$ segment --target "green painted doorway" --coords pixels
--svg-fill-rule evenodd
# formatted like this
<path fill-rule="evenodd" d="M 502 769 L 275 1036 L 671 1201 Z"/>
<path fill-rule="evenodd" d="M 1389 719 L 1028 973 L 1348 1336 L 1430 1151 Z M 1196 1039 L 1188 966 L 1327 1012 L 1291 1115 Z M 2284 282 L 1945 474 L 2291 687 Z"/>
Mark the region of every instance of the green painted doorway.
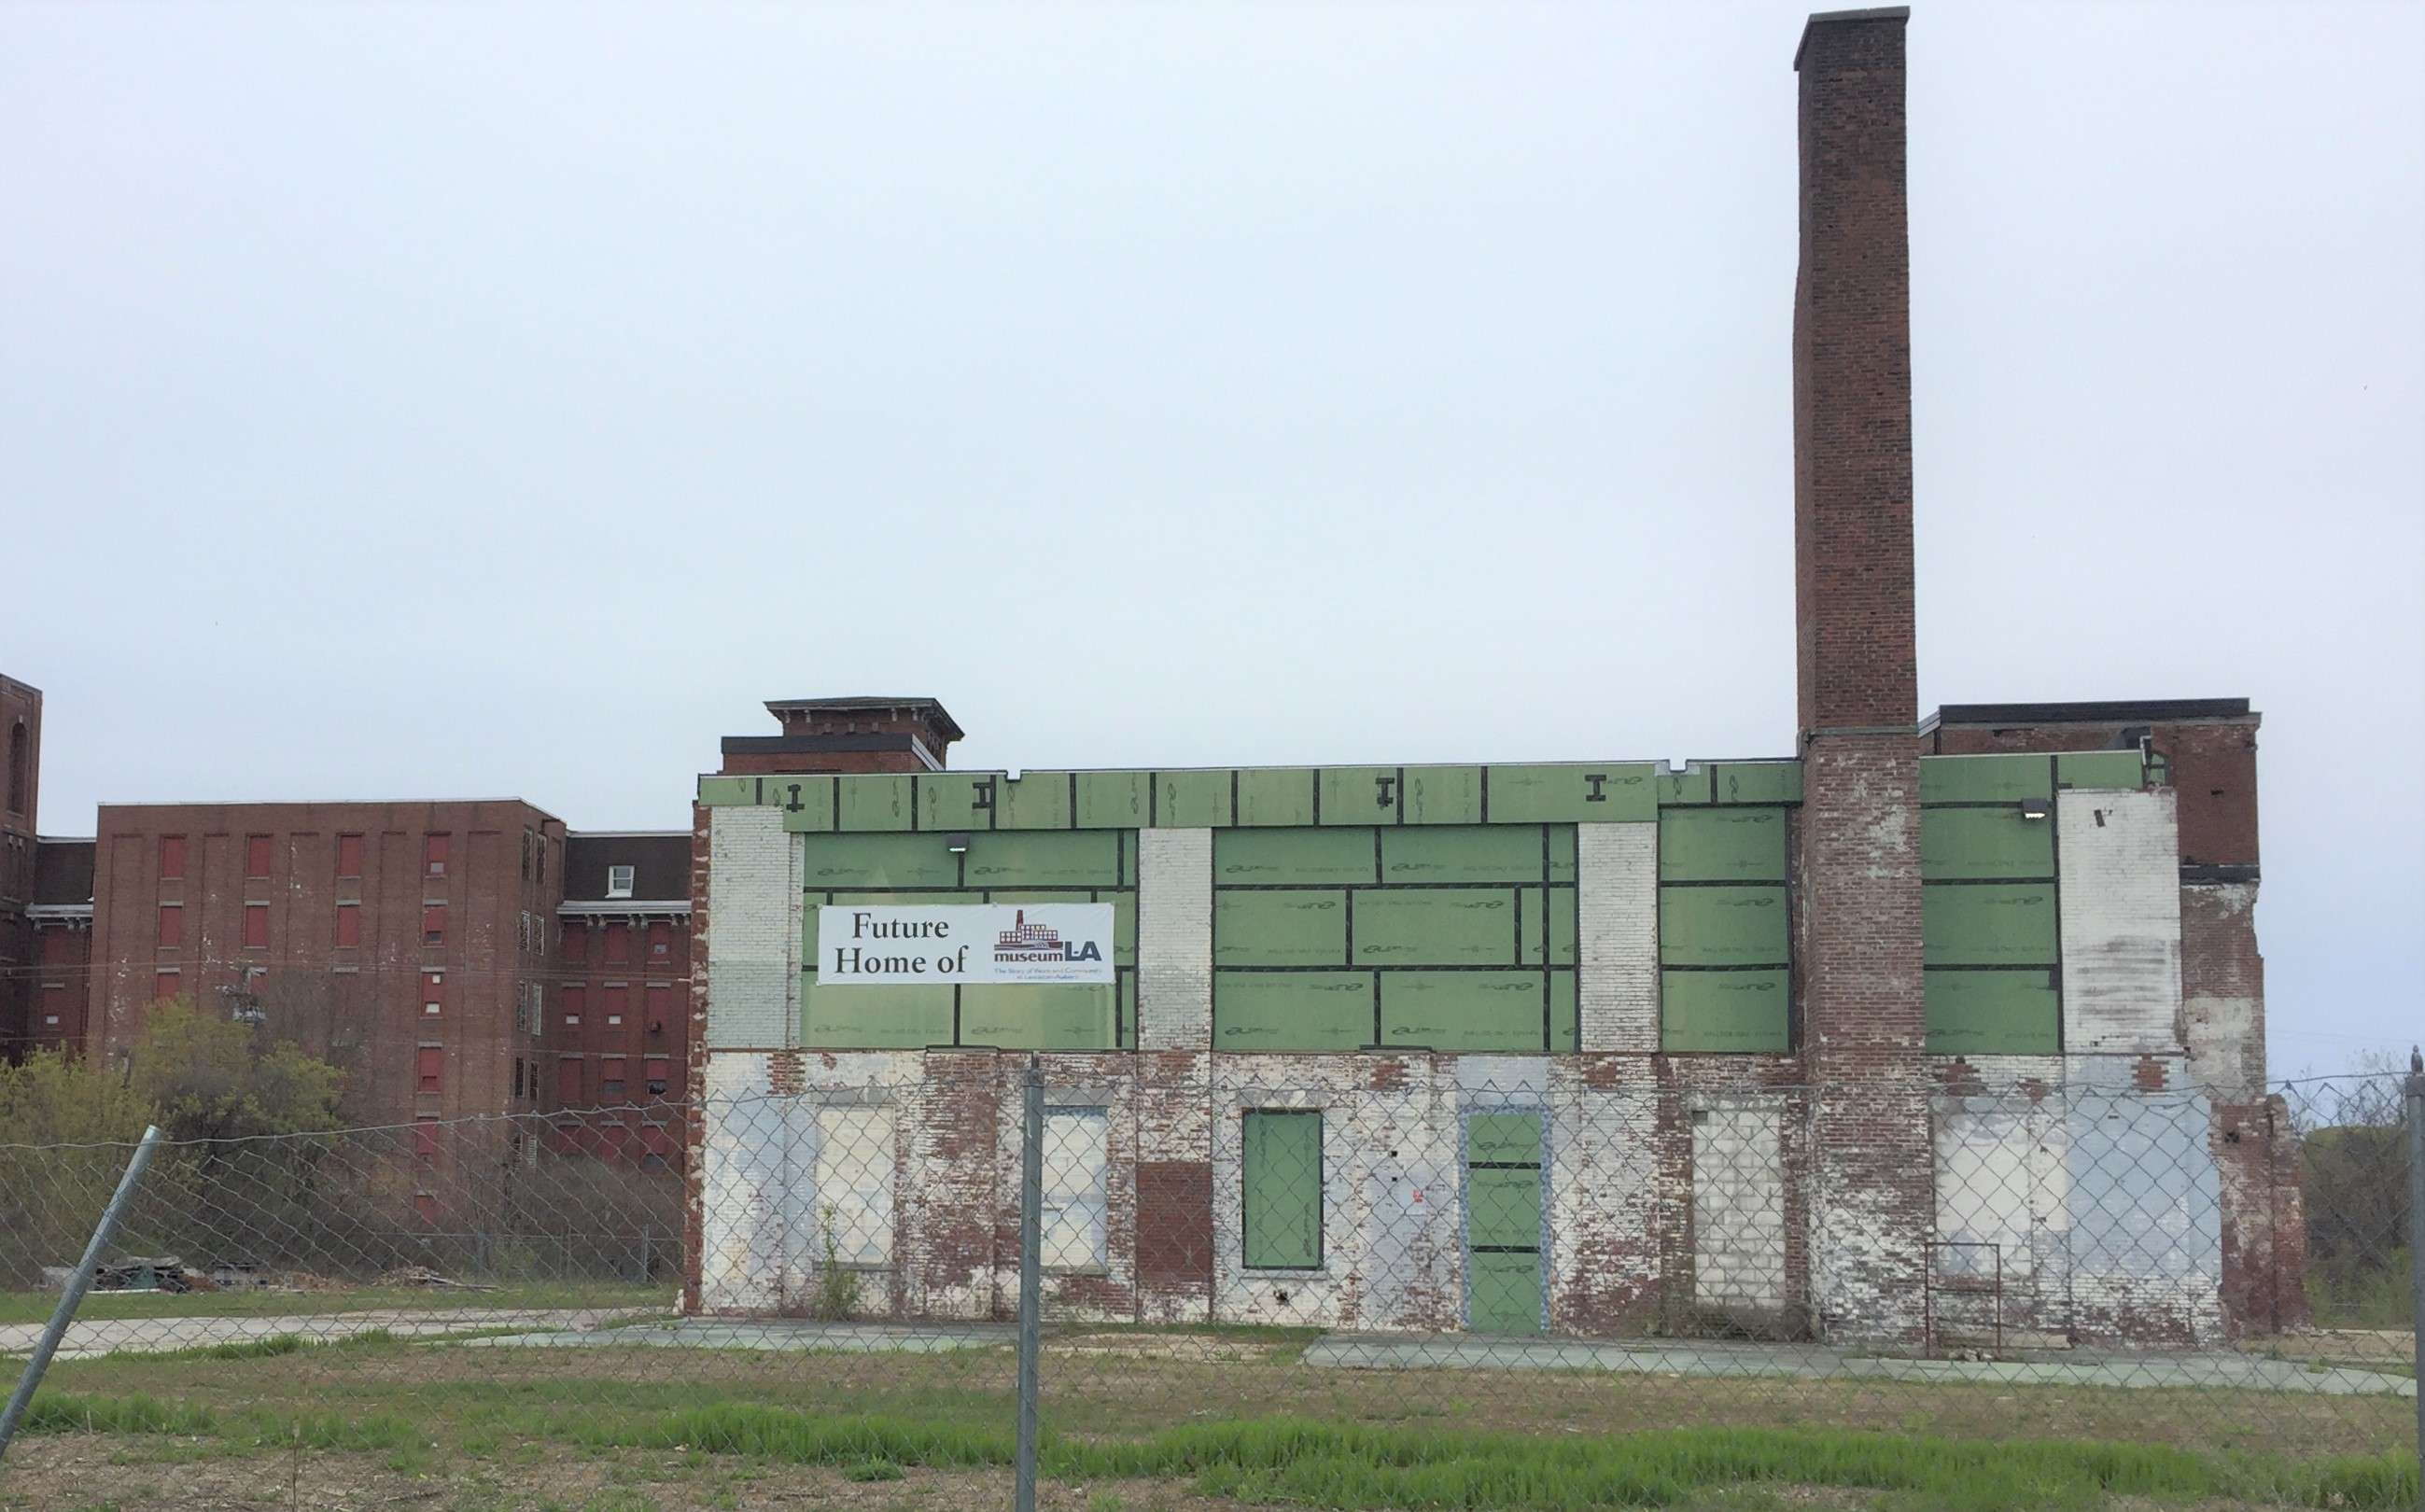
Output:
<path fill-rule="evenodd" d="M 1466 1123 L 1465 1168 L 1468 1327 L 1483 1334 L 1538 1334 L 1546 1327 L 1541 1274 L 1543 1230 L 1543 1122 L 1538 1111 L 1469 1114 Z"/>

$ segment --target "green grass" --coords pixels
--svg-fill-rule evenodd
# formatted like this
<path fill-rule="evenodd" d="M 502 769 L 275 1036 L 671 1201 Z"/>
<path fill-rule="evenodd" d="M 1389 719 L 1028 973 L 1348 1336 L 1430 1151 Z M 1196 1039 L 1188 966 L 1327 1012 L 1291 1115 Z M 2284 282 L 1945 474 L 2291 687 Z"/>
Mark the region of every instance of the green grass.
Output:
<path fill-rule="evenodd" d="M 613 1282 L 518 1282 L 485 1291 L 457 1291 L 442 1288 L 368 1286 L 326 1292 L 249 1290 L 177 1293 L 147 1292 L 100 1292 L 88 1294 L 78 1311 L 78 1321 L 227 1316 L 320 1315 L 374 1310 L 489 1310 L 500 1312 L 666 1306 L 674 1289 L 669 1284 L 641 1285 Z M 46 1322 L 58 1303 L 56 1292 L 0 1292 L 0 1324 Z"/>
<path fill-rule="evenodd" d="M 1673 1506 L 1721 1488 L 1775 1485 L 1859 1488 L 1952 1512 L 2098 1506 L 2122 1494 L 2160 1502 L 2230 1499 L 2318 1507 L 2413 1507 L 2417 1473 L 2401 1453 L 2294 1460 L 2144 1445 L 2056 1440 L 1999 1443 L 1824 1429 L 1691 1428 L 1622 1435 L 1564 1437 L 1348 1425 L 1279 1418 L 1174 1428 L 1129 1440 L 1046 1439 L 1042 1472 L 1056 1482 L 1185 1478 L 1206 1496 L 1357 1509 L 1510 1509 L 1514 1512 L 1577 1512 L 1600 1505 Z M 739 1402 L 644 1412 L 601 1408 L 593 1400 L 573 1407 L 536 1401 L 482 1417 L 482 1433 L 600 1452 L 699 1453 L 839 1468 L 852 1479 L 892 1479 L 906 1467 L 995 1470 L 1013 1463 L 1015 1443 L 1000 1427 L 948 1424 L 922 1418 L 812 1415 Z M 431 1424 L 393 1415 L 280 1414 L 257 1408 L 230 1412 L 153 1399 L 46 1395 L 36 1402 L 27 1427 L 40 1433 L 85 1431 L 227 1439 L 274 1453 L 299 1438 L 309 1449 L 386 1450 L 396 1463 L 426 1464 Z"/>

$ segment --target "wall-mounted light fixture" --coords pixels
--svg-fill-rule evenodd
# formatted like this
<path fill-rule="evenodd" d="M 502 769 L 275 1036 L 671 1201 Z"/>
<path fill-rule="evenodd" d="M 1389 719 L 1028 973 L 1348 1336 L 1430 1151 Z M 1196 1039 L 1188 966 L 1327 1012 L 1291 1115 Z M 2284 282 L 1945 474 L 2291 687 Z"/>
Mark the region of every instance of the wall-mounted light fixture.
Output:
<path fill-rule="evenodd" d="M 2052 805 L 2046 799 L 2023 799 L 2019 807 L 2020 816 L 2026 821 L 2038 821 L 2049 818 Z"/>
<path fill-rule="evenodd" d="M 952 832 L 945 835 L 948 853 L 956 854 L 964 854 L 970 849 L 970 834 L 966 832 Z"/>

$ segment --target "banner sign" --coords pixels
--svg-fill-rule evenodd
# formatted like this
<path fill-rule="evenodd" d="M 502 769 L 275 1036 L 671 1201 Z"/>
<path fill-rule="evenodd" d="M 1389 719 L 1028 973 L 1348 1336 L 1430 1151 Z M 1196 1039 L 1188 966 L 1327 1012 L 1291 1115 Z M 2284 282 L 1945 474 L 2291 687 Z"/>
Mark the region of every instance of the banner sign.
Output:
<path fill-rule="evenodd" d="M 967 982 L 984 984 L 1112 984 L 1116 979 L 1113 961 L 1114 907 L 1108 904 L 912 906 L 825 906 L 818 909 L 817 989 L 856 985 L 879 986 Z"/>

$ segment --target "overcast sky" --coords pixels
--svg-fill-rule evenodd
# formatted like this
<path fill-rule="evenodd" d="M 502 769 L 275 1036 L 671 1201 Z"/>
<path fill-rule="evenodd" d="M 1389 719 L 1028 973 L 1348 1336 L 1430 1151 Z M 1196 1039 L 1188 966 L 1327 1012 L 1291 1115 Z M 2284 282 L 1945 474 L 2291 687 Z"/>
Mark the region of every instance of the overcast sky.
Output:
<path fill-rule="evenodd" d="M 955 764 L 1047 766 L 1788 755 L 1793 749 L 1789 315 L 1795 262 L 1794 5 L 1522 7 L 924 8 L 40 7 L 0 8 L 0 475 L 8 491 L 0 668 L 47 691 L 42 829 L 89 834 L 96 801 L 523 795 L 583 828 L 677 827 L 722 733 L 769 732 L 768 696 L 933 694 L 971 731 Z M 1921 699 L 1936 702 L 2248 695 L 2263 713 L 2264 942 L 2277 1075 L 2425 1032 L 2425 6 L 1920 5 L 1909 32 Z"/>

